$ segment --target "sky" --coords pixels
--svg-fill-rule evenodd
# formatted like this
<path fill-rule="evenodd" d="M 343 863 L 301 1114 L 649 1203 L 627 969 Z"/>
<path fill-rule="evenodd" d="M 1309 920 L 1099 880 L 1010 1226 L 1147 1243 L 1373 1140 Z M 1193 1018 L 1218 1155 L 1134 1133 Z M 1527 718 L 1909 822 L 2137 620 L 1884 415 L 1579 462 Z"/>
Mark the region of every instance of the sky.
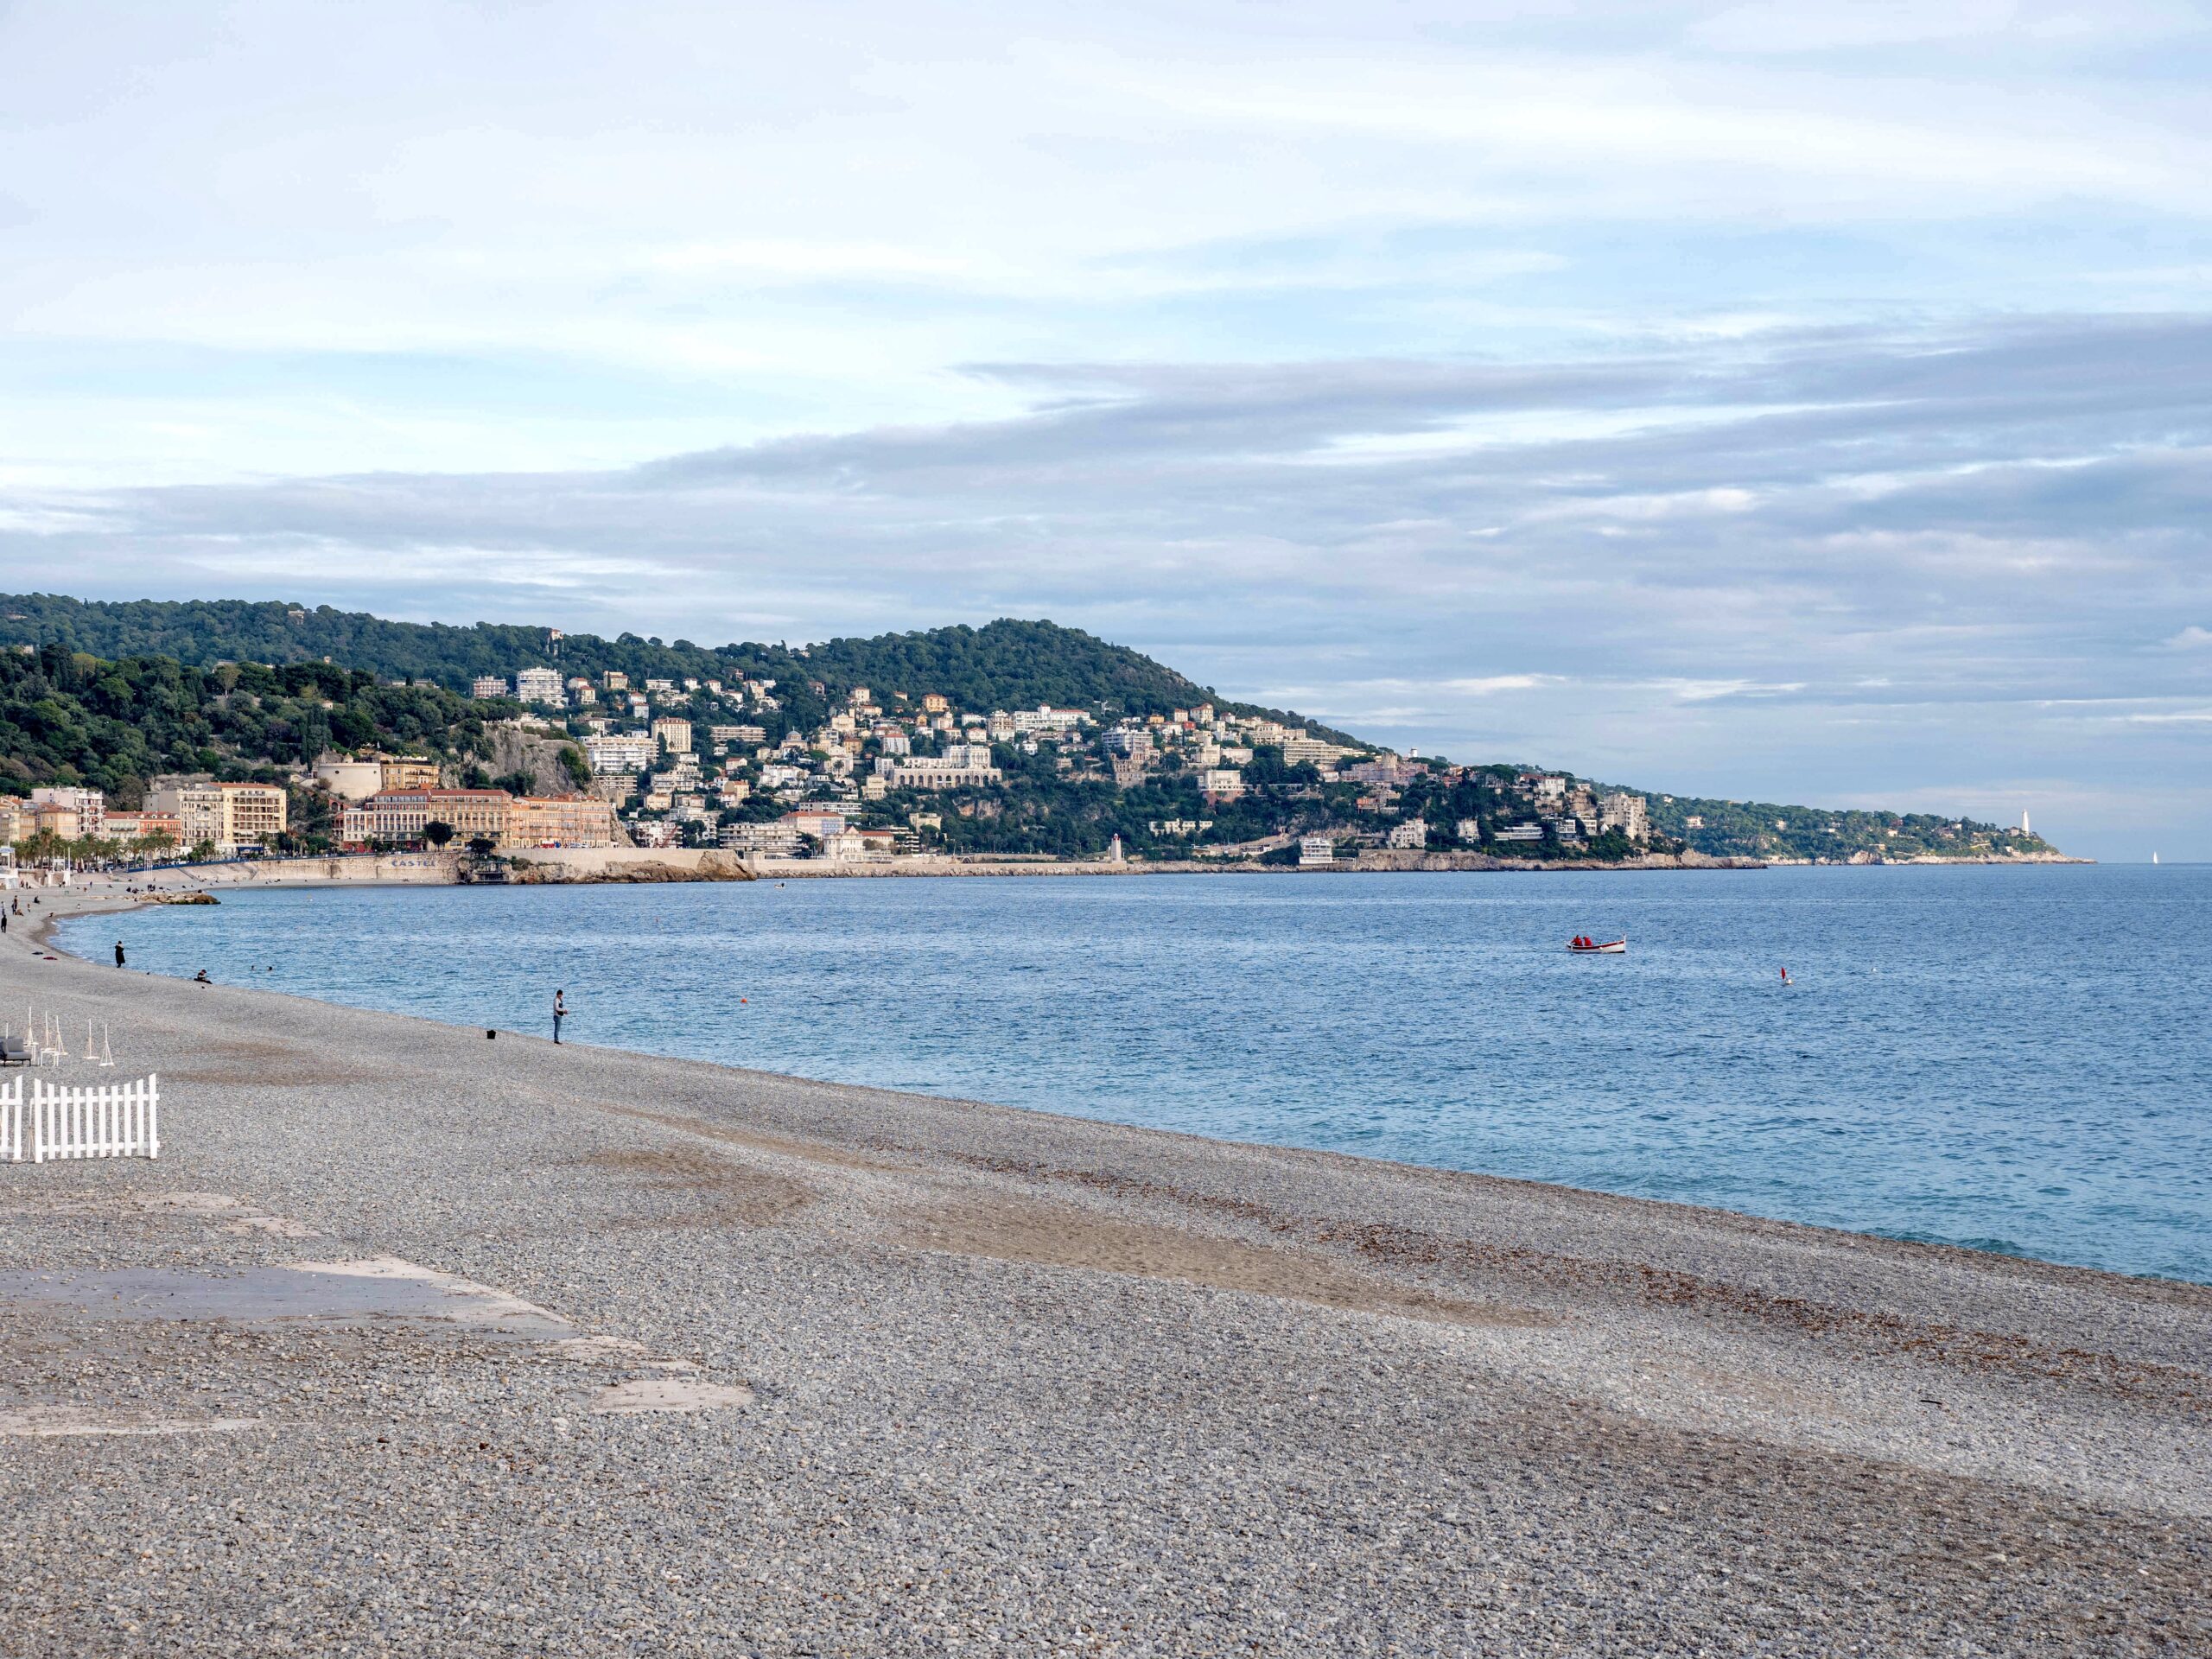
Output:
<path fill-rule="evenodd" d="M 697 640 L 792 640 L 1039 615 L 1144 650 L 1230 696 L 1289 707 L 1404 749 L 1539 763 L 1670 792 L 2017 817 L 2098 858 L 2212 858 L 2212 16 L 2202 4 L 1708 3 L 1347 0 L 1115 4 L 214 3 L 0 3 L 0 586 L 101 598 L 273 597 L 418 620 L 515 621 Z"/>

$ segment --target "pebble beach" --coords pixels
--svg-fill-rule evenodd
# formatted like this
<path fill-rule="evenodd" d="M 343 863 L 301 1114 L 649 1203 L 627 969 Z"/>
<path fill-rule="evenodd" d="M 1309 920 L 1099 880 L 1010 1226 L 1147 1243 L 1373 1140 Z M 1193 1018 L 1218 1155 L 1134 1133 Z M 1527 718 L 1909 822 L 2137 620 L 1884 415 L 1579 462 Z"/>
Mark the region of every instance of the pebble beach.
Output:
<path fill-rule="evenodd" d="M 2212 1289 L 1323 1153 L 1242 1145 L 345 1009 L 268 989 L 194 984 L 61 956 L 17 918 L 0 950 L 0 1007 L 103 1025 L 118 1068 L 73 1060 L 44 1076 L 74 1084 L 160 1075 L 162 1156 L 0 1168 L 0 1653 L 507 1655 L 2075 1655 L 2203 1653 L 2212 1637 Z M 117 899 L 48 893 L 38 914 Z"/>

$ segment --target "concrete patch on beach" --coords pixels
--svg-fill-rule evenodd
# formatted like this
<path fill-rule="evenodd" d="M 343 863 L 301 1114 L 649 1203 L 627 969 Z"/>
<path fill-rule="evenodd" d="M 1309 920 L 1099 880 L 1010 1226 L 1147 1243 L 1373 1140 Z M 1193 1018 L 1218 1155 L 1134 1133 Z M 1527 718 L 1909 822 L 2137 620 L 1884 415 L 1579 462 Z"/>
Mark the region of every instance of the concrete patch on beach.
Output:
<path fill-rule="evenodd" d="M 601 1332 L 552 1341 L 547 1350 L 567 1361 L 585 1365 L 613 1365 L 626 1369 L 654 1370 L 669 1373 L 696 1373 L 702 1369 L 696 1362 L 684 1358 L 655 1354 L 645 1344 Z"/>
<path fill-rule="evenodd" d="M 309 1321 L 335 1323 L 406 1320 L 461 1324 L 477 1330 L 519 1336 L 569 1335 L 575 1327 L 561 1317 L 500 1292 L 394 1258 L 365 1261 L 239 1267 L 192 1270 L 156 1268 L 0 1272 L 0 1308 L 125 1319 L 219 1320 L 242 1324 Z"/>
<path fill-rule="evenodd" d="M 741 1384 L 723 1384 L 691 1377 L 657 1377 L 628 1381 L 603 1389 L 592 1399 L 591 1413 L 604 1415 L 696 1412 L 736 1408 L 753 1403 L 753 1391 Z"/>
<path fill-rule="evenodd" d="M 263 1420 L 253 1418 L 188 1418 L 97 1408 L 64 1405 L 32 1405 L 0 1408 L 0 1435 L 44 1438 L 92 1436 L 144 1436 L 229 1433 L 264 1427 Z"/>
<path fill-rule="evenodd" d="M 394 1306 L 423 1317 L 448 1319 L 478 1326 L 495 1326 L 524 1334 L 568 1334 L 575 1327 L 561 1316 L 502 1291 L 400 1259 L 388 1256 L 343 1262 L 291 1263 L 283 1271 L 323 1278 L 367 1281 L 380 1286 Z"/>

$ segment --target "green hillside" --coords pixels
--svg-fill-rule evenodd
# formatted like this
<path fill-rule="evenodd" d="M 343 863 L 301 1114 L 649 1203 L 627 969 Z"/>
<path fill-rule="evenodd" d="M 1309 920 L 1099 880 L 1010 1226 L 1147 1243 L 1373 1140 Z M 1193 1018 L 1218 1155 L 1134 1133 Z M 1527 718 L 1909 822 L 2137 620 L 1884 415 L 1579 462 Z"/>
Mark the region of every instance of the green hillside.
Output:
<path fill-rule="evenodd" d="M 151 656 L 110 662 L 54 645 L 32 652 L 0 650 L 0 792 L 20 796 L 41 785 L 86 785 L 102 789 L 117 808 L 137 808 L 149 780 L 158 773 L 203 772 L 227 779 L 277 783 L 327 749 L 380 748 L 431 755 L 466 773 L 491 752 L 485 721 L 519 711 L 513 703 L 473 702 L 433 685 L 390 686 L 372 674 L 316 662 L 273 668 L 253 663 L 206 670 Z"/>
<path fill-rule="evenodd" d="M 1721 856 L 1844 861 L 1862 855 L 1896 861 L 1923 857 L 1960 858 L 2053 854 L 2056 850 L 2040 837 L 2012 827 L 1929 814 L 1900 814 L 1874 810 L 1836 810 L 1777 804 L 1656 795 L 1648 798 L 1653 830 L 1707 855 Z"/>
<path fill-rule="evenodd" d="M 48 594 L 0 595 L 0 645 L 60 645 L 105 659 L 159 656 L 198 669 L 248 661 L 275 664 L 327 661 L 389 678 L 422 680 L 464 694 L 475 677 L 542 666 L 595 678 L 613 669 L 632 677 L 772 678 L 795 719 L 819 718 L 855 686 L 916 696 L 937 691 L 965 709 L 1025 709 L 1049 703 L 1146 716 L 1211 701 L 1232 710 L 1310 725 L 1293 713 L 1231 702 L 1139 652 L 1045 620 L 1001 620 L 987 625 L 841 639 L 792 649 L 783 644 L 734 643 L 712 647 L 624 633 L 613 639 L 512 624 L 417 624 L 275 601 L 95 601 Z M 1317 727 L 1334 741 L 1355 741 Z"/>
<path fill-rule="evenodd" d="M 435 756 L 453 780 L 528 789 L 497 728 L 527 714 L 532 730 L 563 733 L 578 785 L 594 734 L 645 732 L 662 715 L 692 721 L 706 765 L 683 777 L 667 753 L 623 781 L 624 812 L 641 834 L 691 798 L 681 834 L 695 841 L 810 803 L 835 801 L 862 825 L 925 830 L 930 845 L 957 851 L 1095 855 L 1118 836 L 1134 855 L 1177 856 L 1258 844 L 1291 858 L 1285 837 L 1325 835 L 1350 846 L 1379 847 L 1419 822 L 1427 846 L 1554 860 L 1618 860 L 1637 849 L 1603 817 L 1611 786 L 1570 778 L 1545 795 L 1523 767 L 1496 765 L 1376 765 L 1376 747 L 1284 713 L 1228 702 L 1143 654 L 1046 621 L 1007 620 L 792 647 L 568 635 L 519 626 L 410 625 L 332 609 L 239 601 L 102 603 L 45 596 L 0 598 L 0 793 L 21 797 L 44 785 L 91 784 L 120 808 L 137 806 L 156 773 L 189 772 L 294 785 L 301 836 L 311 845 L 327 802 L 300 782 L 302 770 L 324 750 L 389 750 Z M 1967 819 L 1646 794 L 1652 847 L 1721 855 L 1831 861 L 2055 855 L 2040 836 Z M 1025 741 L 1011 720 L 995 728 L 988 749 L 997 781 L 924 794 L 915 784 L 861 798 L 861 778 L 952 745 L 980 744 L 985 715 L 1045 706 L 1084 711 L 1090 723 Z M 589 706 L 527 710 L 510 698 L 467 696 L 474 678 L 534 667 L 600 680 L 612 669 L 631 676 L 631 686 Z M 1363 752 L 1285 760 L 1297 728 Z M 969 717 L 957 727 L 920 718 L 928 692 Z M 1128 760 L 1116 724 L 1149 735 L 1142 765 Z M 863 732 L 846 713 L 863 685 L 874 699 Z M 1211 704 L 1212 723 L 1150 720 Z M 1238 785 L 1225 794 L 1202 779 L 1224 765 Z M 629 699 L 650 678 L 663 683 L 636 709 Z M 829 764 L 849 738 L 852 760 Z"/>

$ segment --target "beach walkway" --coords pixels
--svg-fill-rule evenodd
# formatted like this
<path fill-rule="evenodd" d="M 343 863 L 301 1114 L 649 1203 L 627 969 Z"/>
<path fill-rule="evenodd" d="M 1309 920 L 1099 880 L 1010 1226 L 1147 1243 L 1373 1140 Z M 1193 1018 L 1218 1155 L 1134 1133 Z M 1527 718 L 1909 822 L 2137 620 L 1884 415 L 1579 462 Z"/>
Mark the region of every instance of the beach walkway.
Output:
<path fill-rule="evenodd" d="M 890 1655 L 2177 1654 L 2212 1650 L 2212 1292 L 1552 1188 L 837 1086 L 386 1016 L 38 955 L 19 921 L 0 946 L 0 1003 L 107 1022 L 122 1078 L 161 1073 L 162 1158 L 0 1169 L 0 1652 L 16 1656 L 183 1653 Z"/>

